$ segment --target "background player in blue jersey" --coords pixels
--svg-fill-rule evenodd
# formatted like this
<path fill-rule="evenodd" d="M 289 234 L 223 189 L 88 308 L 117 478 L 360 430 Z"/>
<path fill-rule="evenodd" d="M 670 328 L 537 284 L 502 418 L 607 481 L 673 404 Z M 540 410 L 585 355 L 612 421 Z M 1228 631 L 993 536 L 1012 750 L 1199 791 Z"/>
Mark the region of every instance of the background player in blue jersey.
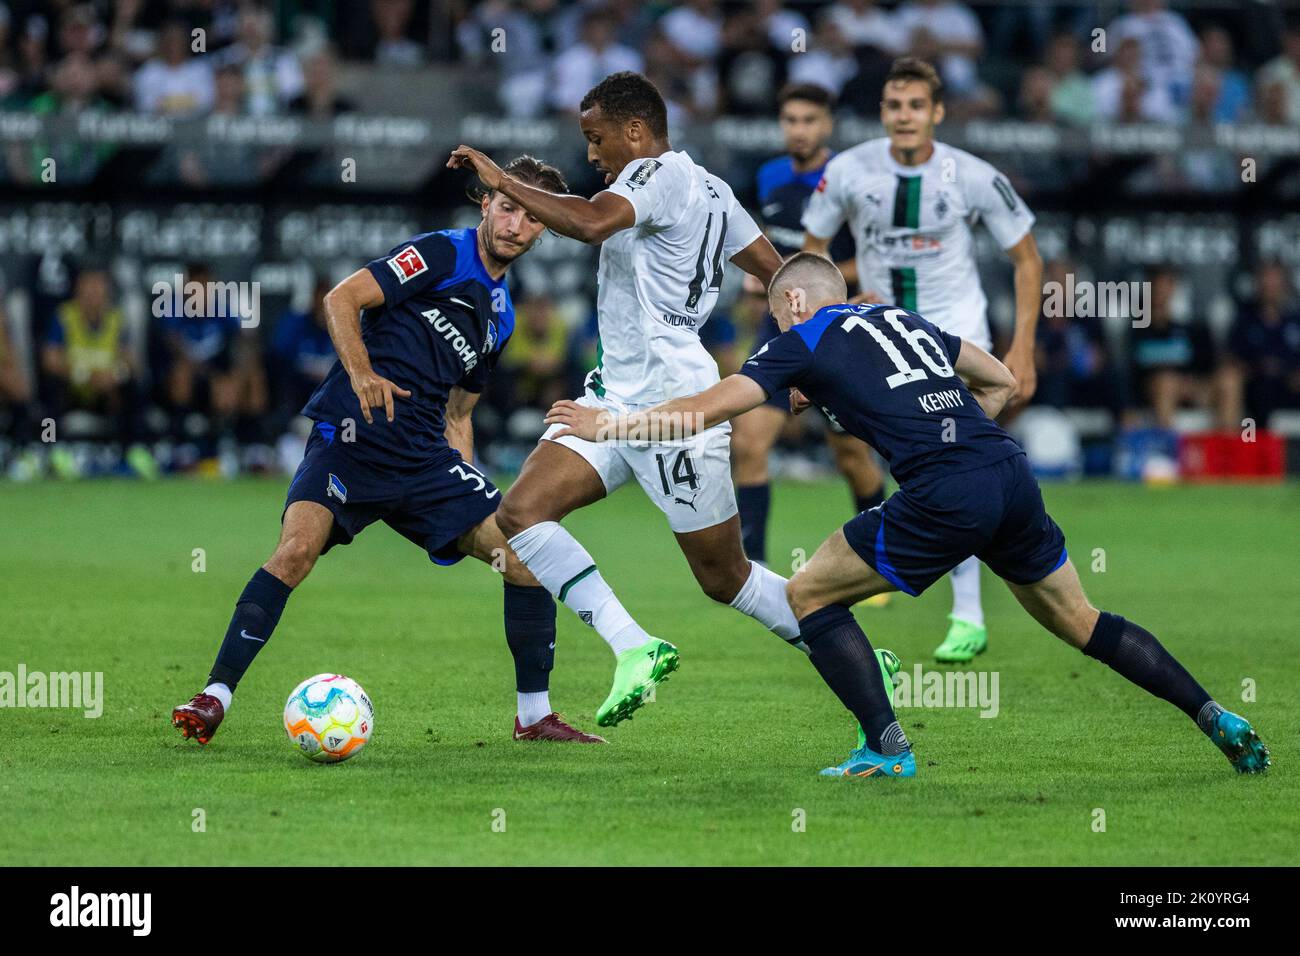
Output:
<path fill-rule="evenodd" d="M 828 144 L 833 131 L 832 93 L 816 84 L 796 83 L 785 86 L 778 94 L 779 120 L 787 152 L 761 165 L 756 178 L 763 230 L 782 257 L 800 250 L 805 237 L 801 219 L 833 153 Z M 764 404 L 736 418 L 732 426 L 732 464 L 745 553 L 752 559 L 766 562 L 766 532 L 771 496 L 768 457 L 790 413 L 788 390 L 773 393 Z M 868 446 L 832 423 L 826 437 L 838 470 L 845 477 L 854 499 L 855 511 L 867 510 L 883 500 L 883 476 Z M 853 237 L 846 225 L 830 244 L 829 255 L 847 271 L 856 272 Z M 781 333 L 769 312 L 757 332 L 755 349 Z"/>
<path fill-rule="evenodd" d="M 1151 633 L 1121 616 L 1093 608 L 1066 553 L 1063 534 L 1048 514 L 1022 449 L 992 420 L 1016 390 L 1009 370 L 977 345 L 942 331 L 915 313 L 889 305 L 849 305 L 845 280 L 833 263 L 817 254 L 801 253 L 788 259 L 769 284 L 769 305 L 785 333 L 768 343 L 732 376 L 704 392 L 619 418 L 568 402 L 557 403 L 547 418 L 590 441 L 637 435 L 669 439 L 695 427 L 709 427 L 759 405 L 772 391 L 793 387 L 832 418 L 881 452 L 901 486 L 883 505 L 855 517 L 830 537 L 788 584 L 787 595 L 818 672 L 860 723 L 866 739 L 843 763 L 822 773 L 839 776 L 913 776 L 917 765 L 875 668 L 872 646 L 850 612 L 852 603 L 896 589 L 915 596 L 972 554 L 1005 580 L 1017 600 L 1047 630 L 1193 718 L 1239 772 L 1262 772 L 1269 764 L 1268 752 L 1246 719 L 1222 709 Z"/>
<path fill-rule="evenodd" d="M 501 493 L 473 465 L 472 409 L 514 328 L 514 310 L 504 278 L 509 265 L 537 241 L 545 226 L 502 193 L 488 192 L 481 197 L 482 220 L 477 228 L 424 233 L 371 262 L 331 290 L 324 299 L 329 333 L 339 357 L 302 411 L 315 422 L 302 462 L 289 486 L 278 547 L 241 593 L 204 691 L 173 711 L 173 725 L 206 745 L 221 723 L 238 682 L 275 629 L 291 591 L 308 575 L 319 555 L 380 520 L 426 551 L 433 562 L 449 566 L 468 554 L 502 571 L 505 583 L 505 626 L 516 669 L 518 704 L 514 738 L 605 742 L 568 726 L 550 710 L 548 688 L 555 647 L 555 604 L 515 556 L 494 520 Z M 554 192 L 568 191 L 560 172 L 525 155 L 505 166 L 516 178 Z"/>

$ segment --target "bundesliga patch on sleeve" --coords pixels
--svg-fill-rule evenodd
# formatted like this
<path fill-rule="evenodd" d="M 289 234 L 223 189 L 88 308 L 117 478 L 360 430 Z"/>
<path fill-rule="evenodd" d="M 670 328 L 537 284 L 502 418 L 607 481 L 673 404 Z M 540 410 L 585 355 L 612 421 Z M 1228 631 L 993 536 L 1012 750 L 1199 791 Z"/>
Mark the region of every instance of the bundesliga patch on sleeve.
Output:
<path fill-rule="evenodd" d="M 645 186 L 648 181 L 662 165 L 660 161 L 653 159 L 646 159 L 638 168 L 626 181 L 628 185 L 634 188 Z"/>
<path fill-rule="evenodd" d="M 414 245 L 408 245 L 388 260 L 388 264 L 397 277 L 400 283 L 404 283 L 427 271 L 428 267 L 421 255 Z"/>

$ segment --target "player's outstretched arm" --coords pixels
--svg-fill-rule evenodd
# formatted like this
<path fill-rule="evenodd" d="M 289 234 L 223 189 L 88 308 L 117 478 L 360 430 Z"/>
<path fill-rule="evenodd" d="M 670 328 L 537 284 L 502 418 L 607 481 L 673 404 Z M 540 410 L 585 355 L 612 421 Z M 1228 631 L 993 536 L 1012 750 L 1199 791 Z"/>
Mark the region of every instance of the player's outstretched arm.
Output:
<path fill-rule="evenodd" d="M 698 394 L 668 401 L 645 411 L 626 415 L 616 415 L 567 400 L 555 403 L 547 414 L 546 423 L 566 426 L 555 437 L 570 435 L 590 441 L 671 441 L 689 438 L 711 427 L 763 404 L 767 394 L 754 380 L 745 375 L 735 374 Z"/>
<path fill-rule="evenodd" d="M 754 241 L 731 257 L 730 261 L 747 273 L 760 281 L 766 289 L 773 275 L 783 262 L 779 253 L 765 235 L 760 234 Z"/>
<path fill-rule="evenodd" d="M 954 369 L 966 384 L 981 407 L 990 418 L 995 418 L 1016 391 L 1016 379 L 1005 365 L 979 346 L 963 338 Z"/>
<path fill-rule="evenodd" d="M 342 365 L 358 398 L 365 422 L 373 424 L 371 407 L 384 407 L 389 423 L 394 419 L 393 395 L 408 399 L 411 393 L 374 372 L 361 334 L 360 315 L 362 310 L 380 307 L 385 302 L 383 290 L 368 269 L 362 268 L 331 289 L 324 299 L 328 331 Z"/>
<path fill-rule="evenodd" d="M 1003 360 L 1014 376 L 1017 384 L 1013 399 L 1014 406 L 1024 405 L 1032 398 L 1036 390 L 1037 380 L 1035 359 L 1036 329 L 1041 307 L 1042 275 L 1042 260 L 1034 236 L 1030 232 L 1005 252 L 1013 263 L 1016 317 L 1013 340 Z"/>
<path fill-rule="evenodd" d="M 537 219 L 556 232 L 589 244 L 598 244 L 615 233 L 633 226 L 636 222 L 635 210 L 629 201 L 615 193 L 603 190 L 590 200 L 579 196 L 552 193 L 524 183 L 505 173 L 485 153 L 462 144 L 453 151 L 447 163 L 448 168 L 471 168 L 488 189 L 499 191 L 519 204 Z"/>

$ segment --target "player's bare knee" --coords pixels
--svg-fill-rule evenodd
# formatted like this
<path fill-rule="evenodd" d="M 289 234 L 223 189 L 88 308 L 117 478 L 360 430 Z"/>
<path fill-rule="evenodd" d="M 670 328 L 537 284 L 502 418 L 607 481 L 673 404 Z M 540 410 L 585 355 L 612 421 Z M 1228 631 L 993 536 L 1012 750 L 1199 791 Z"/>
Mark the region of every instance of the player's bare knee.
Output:
<path fill-rule="evenodd" d="M 265 566 L 269 572 L 291 587 L 295 587 L 310 573 L 319 555 L 319 550 L 304 536 L 294 535 L 283 540 Z"/>
<path fill-rule="evenodd" d="M 762 483 L 767 480 L 767 451 L 759 447 L 759 443 L 749 439 L 737 441 L 734 437 L 731 446 L 733 476 L 738 485 L 749 485 Z"/>
<path fill-rule="evenodd" d="M 512 550 L 506 548 L 504 558 L 505 564 L 502 573 L 505 581 L 512 585 L 523 587 L 538 587 L 540 583 L 529 570 L 517 557 Z"/>
<path fill-rule="evenodd" d="M 705 595 L 716 602 L 729 605 L 736 597 L 747 580 L 750 572 L 749 562 L 745 560 L 742 564 L 729 565 L 719 564 L 708 564 L 693 568 L 697 581 Z"/>
<path fill-rule="evenodd" d="M 528 502 L 522 496 L 506 493 L 495 515 L 498 528 L 507 539 L 511 538 L 535 524 L 541 519 L 534 517 Z"/>
<path fill-rule="evenodd" d="M 785 589 L 787 600 L 796 619 L 800 620 L 825 605 L 819 604 L 807 585 L 807 578 L 797 574 L 787 582 Z"/>

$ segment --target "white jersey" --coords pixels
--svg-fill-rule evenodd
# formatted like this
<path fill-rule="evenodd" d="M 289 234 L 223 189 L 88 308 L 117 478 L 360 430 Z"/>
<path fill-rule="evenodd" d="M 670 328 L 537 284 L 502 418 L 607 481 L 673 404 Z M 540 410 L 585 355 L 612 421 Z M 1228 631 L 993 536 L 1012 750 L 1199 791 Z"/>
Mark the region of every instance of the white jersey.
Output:
<path fill-rule="evenodd" d="M 677 151 L 631 161 L 608 188 L 633 204 L 636 224 L 611 236 L 602 243 L 599 262 L 597 307 L 599 334 L 597 368 L 588 376 L 587 385 L 597 396 L 628 404 L 649 404 L 702 391 L 719 381 L 718 368 L 698 337 L 717 300 L 726 261 L 761 236 L 759 228 L 724 181 L 693 162 L 685 152 Z"/>
<path fill-rule="evenodd" d="M 986 299 L 980 285 L 973 249 L 971 226 L 981 219 L 1004 251 L 1015 245 L 1030 231 L 1035 218 L 1004 177 L 988 163 L 960 149 L 936 142 L 930 160 L 918 166 L 902 166 L 891 157 L 887 137 L 864 142 L 832 158 L 801 220 L 806 231 L 819 238 L 833 237 L 847 219 L 855 241 L 860 289 L 876 292 L 895 304 L 917 312 L 947 332 L 968 339 L 987 349 L 991 346 Z"/>

